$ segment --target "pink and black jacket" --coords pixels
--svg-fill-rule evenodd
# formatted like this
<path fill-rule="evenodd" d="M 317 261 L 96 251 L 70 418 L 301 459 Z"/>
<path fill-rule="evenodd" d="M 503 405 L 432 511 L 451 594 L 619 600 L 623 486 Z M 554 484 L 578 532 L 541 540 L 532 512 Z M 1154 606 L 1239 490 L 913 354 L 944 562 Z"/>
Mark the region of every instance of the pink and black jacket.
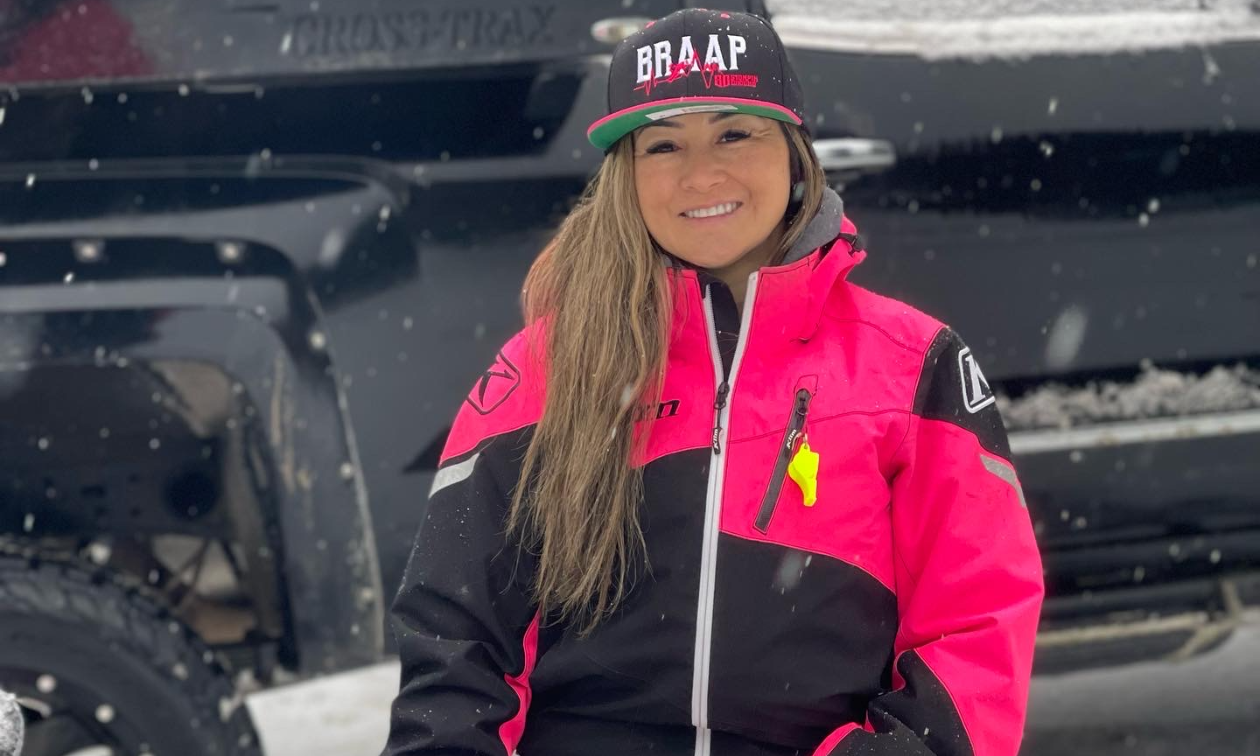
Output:
<path fill-rule="evenodd" d="M 1043 586 L 1041 563 L 998 409 L 969 350 L 952 330 L 922 312 L 846 281 L 846 275 L 866 254 L 832 193 L 787 262 L 752 275 L 742 319 L 727 288 L 701 271 L 670 266 L 676 306 L 663 401 L 640 422 L 649 424 L 643 516 L 651 572 L 640 579 L 622 608 L 586 638 L 539 618 L 528 597 L 532 558 L 504 538 L 504 520 L 525 446 L 542 409 L 544 387 L 527 369 L 524 331 L 504 346 L 493 367 L 480 379 L 455 420 L 393 612 L 403 672 L 384 755 L 553 756 L 858 756 L 1015 756 L 1021 739 Z M 802 485 L 786 469 L 804 442 L 818 455 L 816 503 L 806 507 Z"/>

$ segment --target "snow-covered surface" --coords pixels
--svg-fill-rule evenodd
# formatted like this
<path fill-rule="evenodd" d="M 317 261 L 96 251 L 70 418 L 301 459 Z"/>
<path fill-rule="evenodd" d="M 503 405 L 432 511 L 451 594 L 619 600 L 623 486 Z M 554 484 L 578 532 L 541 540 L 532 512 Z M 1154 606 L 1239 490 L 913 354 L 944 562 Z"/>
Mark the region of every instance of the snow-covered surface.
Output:
<path fill-rule="evenodd" d="M 775 18 L 787 14 L 812 15 L 847 21 L 948 21 L 962 19 L 993 19 L 1031 17 L 1056 17 L 1063 18 L 1145 12 L 1158 13 L 1191 12 L 1200 14 L 1246 8 L 1249 0 L 1213 0 L 1206 10 L 1204 0 L 843 0 L 768 0 L 769 9 Z"/>
<path fill-rule="evenodd" d="M 1034 677 L 1029 700 L 1029 720 L 1021 756 L 1129 754 L 1151 756 L 1206 754 L 1213 756 L 1253 756 L 1260 753 L 1260 610 L 1246 610 L 1240 617 L 1239 625 L 1217 649 L 1179 661 L 1144 662 L 1121 668 L 1089 670 L 1053 677 Z"/>
<path fill-rule="evenodd" d="M 1188 374 L 1146 366 L 1136 379 L 1130 382 L 1092 381 L 1082 387 L 1070 387 L 1053 383 L 1043 385 L 1015 401 L 999 394 L 998 405 L 1008 431 L 1039 429 L 1066 429 L 1111 422 L 1180 417 L 1260 409 L 1260 371 L 1242 364 L 1232 366 L 1218 365 L 1204 375 Z"/>
<path fill-rule="evenodd" d="M 788 46 L 881 54 L 909 54 L 931 59 L 1009 57 L 1024 58 L 1038 55 L 1108 53 L 1215 44 L 1243 40 L 1260 40 L 1260 12 L 1252 9 L 1250 0 L 1218 0 L 1203 8 L 1198 0 L 849 0 L 840 5 L 834 0 L 773 0 L 769 4 L 776 28 Z"/>
<path fill-rule="evenodd" d="M 22 718 L 14 697 L 8 693 L 0 690 L 0 756 L 10 756 L 19 752 L 21 748 L 23 736 L 22 727 Z"/>
<path fill-rule="evenodd" d="M 246 702 L 258 729 L 265 756 L 378 756 L 388 736 L 389 708 L 399 686 L 400 667 L 396 660 L 350 672 L 254 693 L 247 697 Z"/>

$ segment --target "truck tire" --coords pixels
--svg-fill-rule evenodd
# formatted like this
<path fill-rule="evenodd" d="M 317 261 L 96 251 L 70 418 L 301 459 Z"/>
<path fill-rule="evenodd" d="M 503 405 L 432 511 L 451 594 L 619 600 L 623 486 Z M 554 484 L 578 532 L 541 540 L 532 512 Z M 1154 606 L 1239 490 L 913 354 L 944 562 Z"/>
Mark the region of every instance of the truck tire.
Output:
<path fill-rule="evenodd" d="M 247 708 L 212 651 L 142 585 L 123 576 L 90 566 L 0 553 L 0 686 L 17 695 L 27 721 L 24 756 L 59 756 L 102 745 L 115 755 L 190 756 L 262 755 Z"/>

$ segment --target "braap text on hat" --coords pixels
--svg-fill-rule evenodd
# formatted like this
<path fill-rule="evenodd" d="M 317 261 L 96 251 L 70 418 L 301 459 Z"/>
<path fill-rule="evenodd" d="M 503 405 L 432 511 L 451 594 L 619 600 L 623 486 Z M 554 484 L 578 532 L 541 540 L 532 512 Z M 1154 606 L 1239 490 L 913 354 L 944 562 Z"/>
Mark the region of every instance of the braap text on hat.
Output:
<path fill-rule="evenodd" d="M 696 72 L 703 76 L 706 87 L 757 86 L 756 74 L 742 75 L 733 75 L 727 72 L 739 71 L 739 56 L 747 50 L 747 42 L 744 36 L 709 34 L 703 62 L 697 54 L 691 36 L 682 36 L 678 48 L 678 62 L 674 63 L 673 46 L 670 40 L 663 40 L 636 48 L 637 71 L 636 90 L 644 90 L 648 95 L 656 85 L 672 82 Z"/>

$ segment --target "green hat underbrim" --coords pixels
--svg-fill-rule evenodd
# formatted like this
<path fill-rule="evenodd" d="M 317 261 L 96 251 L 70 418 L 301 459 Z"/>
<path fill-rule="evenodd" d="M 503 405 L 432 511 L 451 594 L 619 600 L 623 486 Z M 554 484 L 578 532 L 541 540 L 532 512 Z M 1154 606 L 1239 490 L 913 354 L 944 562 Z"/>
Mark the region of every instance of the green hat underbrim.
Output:
<path fill-rule="evenodd" d="M 653 102 L 624 109 L 596 121 L 588 130 L 588 138 L 591 143 L 602 150 L 607 150 L 622 137 L 640 127 L 668 118 L 689 113 L 704 112 L 725 112 L 750 114 L 801 125 L 801 119 L 788 109 L 778 105 L 753 100 L 736 98 L 683 97 L 670 100 Z"/>

